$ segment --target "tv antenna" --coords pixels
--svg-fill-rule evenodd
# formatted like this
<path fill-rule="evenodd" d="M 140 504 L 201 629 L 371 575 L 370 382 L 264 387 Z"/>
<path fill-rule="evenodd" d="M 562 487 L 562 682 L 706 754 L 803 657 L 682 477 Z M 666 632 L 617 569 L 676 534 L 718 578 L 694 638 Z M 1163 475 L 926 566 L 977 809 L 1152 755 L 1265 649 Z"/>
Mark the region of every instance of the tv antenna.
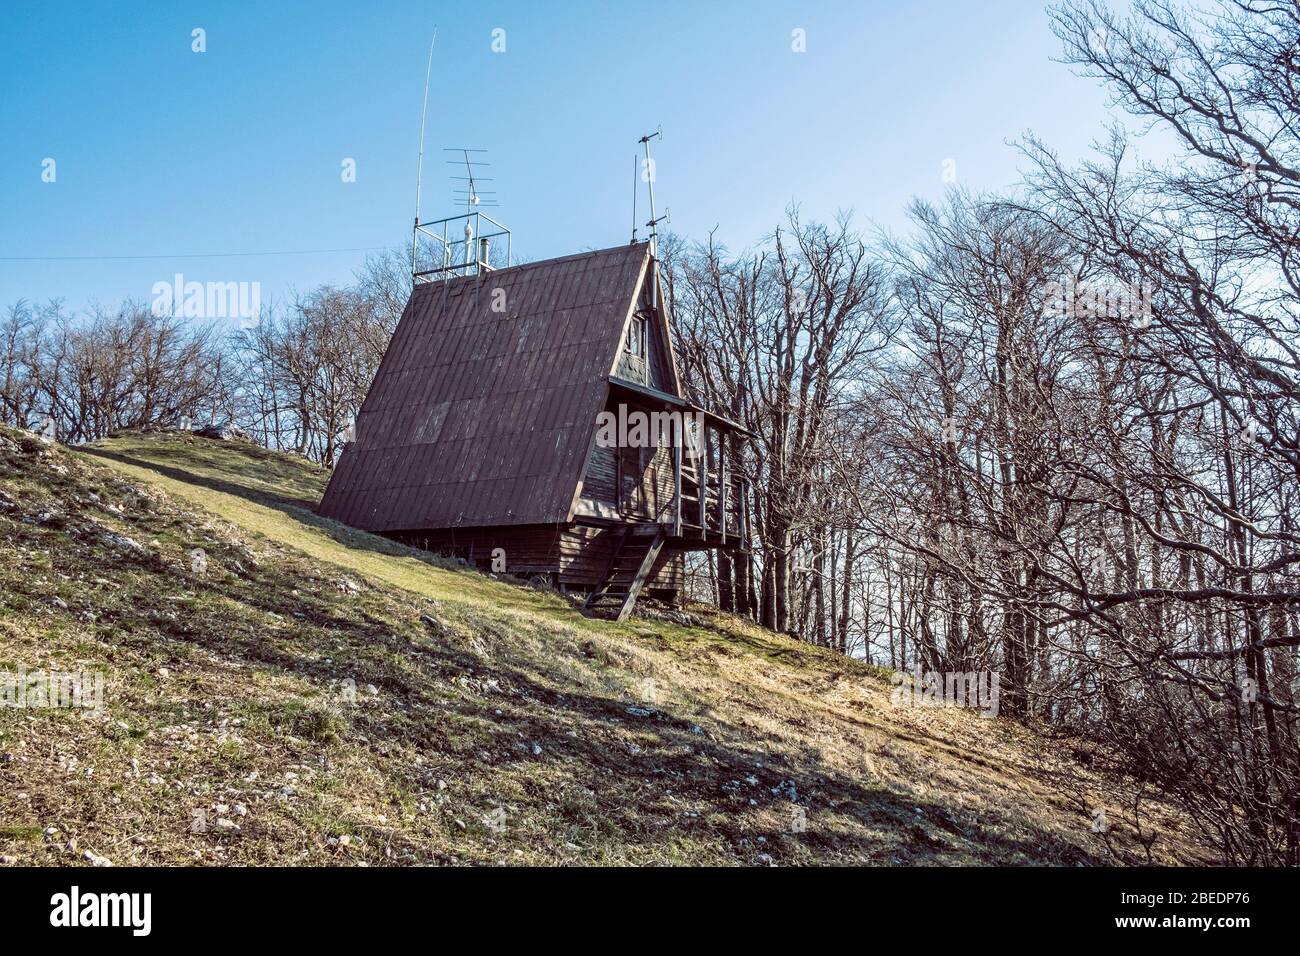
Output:
<path fill-rule="evenodd" d="M 427 65 L 423 97 L 417 169 L 417 179 L 414 223 L 417 235 L 420 223 L 420 207 L 422 172 L 425 132 L 427 116 L 427 104 L 433 54 L 436 43 L 437 25 L 435 24 L 432 36 Z M 417 243 L 413 242 L 412 255 L 412 271 L 414 274 L 416 267 Z"/>
<path fill-rule="evenodd" d="M 445 153 L 458 154 L 459 158 L 445 160 L 447 164 L 464 169 L 465 175 L 449 177 L 464 183 L 463 187 L 454 189 L 457 203 L 464 201 L 465 212 L 433 221 L 416 224 L 415 242 L 425 242 L 434 253 L 431 267 L 422 271 L 418 267 L 418 259 L 414 261 L 412 275 L 415 283 L 430 282 L 465 275 L 480 275 L 493 269 L 491 255 L 494 241 L 501 240 L 505 244 L 504 262 L 511 263 L 511 234 L 509 229 L 486 214 L 485 209 L 497 206 L 494 191 L 481 189 L 480 184 L 493 181 L 478 171 L 492 164 L 480 158 L 487 150 L 465 147 L 443 148 Z"/>
<path fill-rule="evenodd" d="M 453 180 L 464 182 L 466 186 L 452 190 L 457 202 L 465 201 L 467 214 L 477 207 L 487 208 L 498 206 L 495 190 L 482 190 L 477 187 L 479 183 L 495 181 L 489 177 L 475 176 L 475 167 L 489 167 L 490 163 L 471 158 L 471 154 L 485 154 L 488 150 L 467 148 L 447 148 L 443 151 L 462 154 L 462 159 L 446 160 L 448 164 L 459 166 L 464 165 L 466 176 L 451 176 Z"/>

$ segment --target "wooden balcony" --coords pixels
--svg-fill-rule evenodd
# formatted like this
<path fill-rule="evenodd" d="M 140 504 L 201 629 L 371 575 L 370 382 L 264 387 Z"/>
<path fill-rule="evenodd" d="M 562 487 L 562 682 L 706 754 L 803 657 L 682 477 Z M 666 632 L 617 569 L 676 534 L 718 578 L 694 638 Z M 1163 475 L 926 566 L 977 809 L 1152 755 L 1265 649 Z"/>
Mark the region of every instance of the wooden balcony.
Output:
<path fill-rule="evenodd" d="M 728 444 L 724 430 L 706 425 L 702 445 L 696 457 L 674 448 L 674 462 L 676 497 L 666 529 L 669 543 L 680 550 L 719 548 L 747 549 L 750 538 L 749 491 L 748 478 L 731 470 L 727 457 Z"/>
<path fill-rule="evenodd" d="M 730 459 L 733 435 L 747 433 L 743 427 L 721 416 L 700 408 L 677 396 L 612 376 L 609 383 L 621 395 L 648 409 L 662 409 L 695 414 L 698 425 L 688 440 L 670 448 L 672 471 L 671 500 L 659 498 L 656 507 L 644 510 L 645 520 L 662 527 L 666 544 L 675 550 L 702 550 L 716 548 L 747 549 L 750 538 L 749 486 L 747 478 L 737 470 Z"/>

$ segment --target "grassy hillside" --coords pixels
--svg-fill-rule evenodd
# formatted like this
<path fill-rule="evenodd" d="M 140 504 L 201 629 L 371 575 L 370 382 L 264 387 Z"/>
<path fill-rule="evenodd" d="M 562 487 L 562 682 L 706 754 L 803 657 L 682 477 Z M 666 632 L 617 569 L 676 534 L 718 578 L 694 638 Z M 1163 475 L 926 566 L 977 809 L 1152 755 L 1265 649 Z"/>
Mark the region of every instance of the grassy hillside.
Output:
<path fill-rule="evenodd" d="M 585 619 L 557 593 L 516 586 L 318 518 L 311 511 L 327 480 L 321 470 L 290 456 L 183 435 L 127 435 L 76 452 L 0 430 L 0 669 L 97 670 L 107 680 L 103 710 L 0 709 L 0 860 L 21 864 L 448 864 L 799 864 L 1090 864 L 1131 858 L 1184 863 L 1198 858 L 1161 806 L 1142 802 L 1139 833 L 1132 828 L 1135 784 L 1080 765 L 1075 748 L 1044 742 L 1023 727 L 961 711 L 892 708 L 885 673 L 702 609 L 698 628 L 635 617 L 622 625 Z M 1092 809 L 1106 810 L 1107 832 L 1094 833 Z"/>

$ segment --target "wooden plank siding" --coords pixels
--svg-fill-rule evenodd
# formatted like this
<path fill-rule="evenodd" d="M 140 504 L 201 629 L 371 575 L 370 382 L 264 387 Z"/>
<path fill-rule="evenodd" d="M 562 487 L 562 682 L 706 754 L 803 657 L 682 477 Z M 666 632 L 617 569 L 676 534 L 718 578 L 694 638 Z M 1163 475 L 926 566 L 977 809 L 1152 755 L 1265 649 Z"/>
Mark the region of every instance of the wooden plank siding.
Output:
<path fill-rule="evenodd" d="M 617 448 L 595 443 L 583 477 L 582 496 L 633 519 L 670 523 L 674 522 L 677 491 L 673 452 L 670 444 L 662 444 L 653 448 Z M 603 410 L 618 417 L 621 404 L 626 415 L 639 412 L 649 415 L 664 410 L 648 403 L 618 399 L 611 395 Z"/>
<path fill-rule="evenodd" d="M 504 549 L 507 574 L 523 577 L 542 575 L 555 578 L 558 584 L 581 591 L 589 590 L 598 584 L 617 548 L 622 529 L 620 525 L 576 525 L 560 526 L 471 528 L 392 533 L 388 536 L 402 543 L 438 554 L 464 560 L 483 570 L 490 570 L 493 550 Z M 646 587 L 661 598 L 685 586 L 685 567 L 683 554 L 665 549 L 653 568 Z"/>
<path fill-rule="evenodd" d="M 618 472 L 617 448 L 597 445 L 593 450 L 583 482 L 583 495 L 612 507 L 617 505 L 618 498 L 617 480 Z"/>

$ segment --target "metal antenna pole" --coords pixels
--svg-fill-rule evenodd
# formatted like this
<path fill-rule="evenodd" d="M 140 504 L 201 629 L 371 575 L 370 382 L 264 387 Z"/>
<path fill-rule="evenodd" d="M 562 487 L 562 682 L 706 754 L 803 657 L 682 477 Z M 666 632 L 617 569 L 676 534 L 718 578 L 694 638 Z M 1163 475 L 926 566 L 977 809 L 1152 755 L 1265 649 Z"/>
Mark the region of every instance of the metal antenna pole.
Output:
<path fill-rule="evenodd" d="M 466 207 L 467 213 L 472 212 L 472 206 L 478 203 L 478 198 L 476 192 L 476 186 L 468 154 L 468 150 L 463 151 L 468 181 L 468 193 L 466 199 Z"/>
<path fill-rule="evenodd" d="M 422 166 L 427 115 L 427 102 L 431 71 L 432 58 L 436 41 L 437 27 L 435 23 L 426 68 L 426 79 L 424 87 L 421 124 L 417 170 L 417 181 L 412 254 L 412 274 L 416 273 L 416 264 L 418 244 L 418 234 L 422 176 Z"/>
<path fill-rule="evenodd" d="M 647 224 L 650 230 L 649 248 L 651 265 L 651 304 L 652 308 L 658 308 L 657 226 L 658 220 L 655 213 L 654 194 L 654 168 L 650 153 L 650 140 L 662 136 L 662 126 L 653 133 L 642 136 L 639 141 L 643 144 L 645 152 L 646 174 L 649 196 L 651 218 Z"/>
<path fill-rule="evenodd" d="M 648 187 L 651 218 L 649 223 L 651 232 L 650 239 L 652 256 L 657 248 L 657 230 L 654 197 L 654 169 L 650 151 L 650 140 L 662 135 L 661 126 L 656 132 L 641 137 L 639 141 L 644 145 L 646 168 L 646 176 Z"/>
<path fill-rule="evenodd" d="M 637 220 L 637 194 L 638 190 L 637 181 L 637 168 L 638 164 L 637 157 L 634 152 L 634 170 L 633 193 L 632 226 L 632 237 L 631 241 L 634 245 L 637 240 L 638 225 Z"/>

